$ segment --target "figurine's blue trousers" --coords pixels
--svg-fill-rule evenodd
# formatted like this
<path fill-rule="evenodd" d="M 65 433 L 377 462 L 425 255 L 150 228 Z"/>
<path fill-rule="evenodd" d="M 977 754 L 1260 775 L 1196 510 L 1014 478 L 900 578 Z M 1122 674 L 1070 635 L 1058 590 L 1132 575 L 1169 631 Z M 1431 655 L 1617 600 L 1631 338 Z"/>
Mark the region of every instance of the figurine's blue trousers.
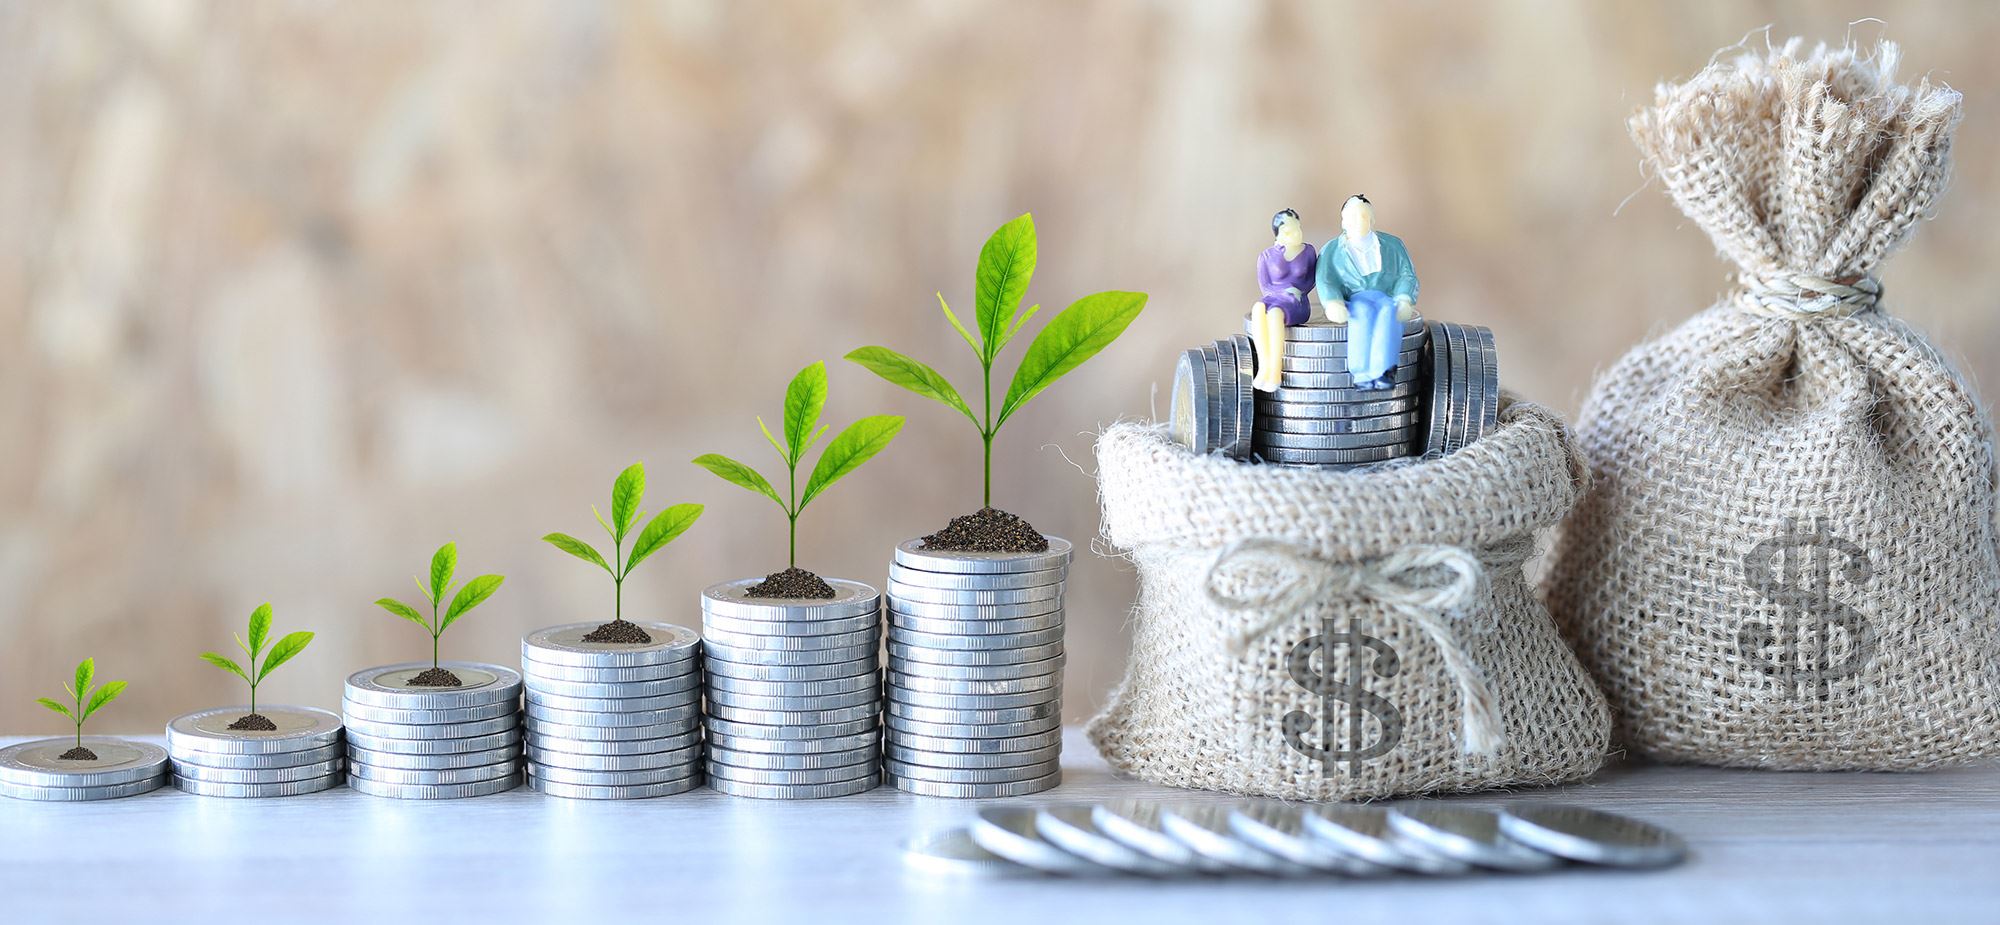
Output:
<path fill-rule="evenodd" d="M 1355 385 L 1371 384 L 1380 379 L 1395 366 L 1401 339 L 1401 326 L 1394 301 L 1389 295 L 1373 290 L 1359 290 L 1350 293 L 1347 300 L 1348 319 L 1347 367 Z"/>

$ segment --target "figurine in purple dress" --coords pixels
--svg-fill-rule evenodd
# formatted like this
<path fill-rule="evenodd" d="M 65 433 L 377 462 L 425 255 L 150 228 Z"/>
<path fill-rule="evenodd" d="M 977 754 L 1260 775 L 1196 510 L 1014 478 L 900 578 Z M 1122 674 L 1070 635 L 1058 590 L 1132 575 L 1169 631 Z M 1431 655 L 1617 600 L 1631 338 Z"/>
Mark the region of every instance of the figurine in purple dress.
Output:
<path fill-rule="evenodd" d="M 1280 383 L 1283 350 L 1288 326 L 1304 324 L 1310 317 L 1310 293 L 1313 289 L 1318 255 L 1313 246 L 1305 242 L 1299 214 L 1291 208 L 1275 213 L 1271 221 L 1276 243 L 1260 254 L 1257 267 L 1261 298 L 1251 309 L 1251 333 L 1257 359 L 1255 386 L 1262 391 L 1275 391 Z"/>

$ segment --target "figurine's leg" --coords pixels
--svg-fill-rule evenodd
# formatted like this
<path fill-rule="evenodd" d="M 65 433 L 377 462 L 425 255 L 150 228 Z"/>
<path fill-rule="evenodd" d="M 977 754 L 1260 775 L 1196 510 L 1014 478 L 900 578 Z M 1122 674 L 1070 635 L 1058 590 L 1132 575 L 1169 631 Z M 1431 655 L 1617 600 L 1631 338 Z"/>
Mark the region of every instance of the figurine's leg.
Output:
<path fill-rule="evenodd" d="M 1267 308 L 1266 347 L 1266 352 L 1270 359 L 1268 372 L 1262 375 L 1261 391 L 1274 392 L 1279 388 L 1283 371 L 1284 346 L 1287 340 L 1288 316 L 1282 307 Z"/>
<path fill-rule="evenodd" d="M 1372 387 L 1377 385 L 1394 361 L 1394 351 L 1399 341 L 1400 325 L 1395 319 L 1393 303 L 1381 293 L 1365 290 L 1353 294 L 1348 301 L 1350 313 L 1348 352 L 1348 369 L 1357 387 Z"/>
<path fill-rule="evenodd" d="M 1266 385 L 1267 380 L 1271 380 L 1271 373 L 1280 362 L 1279 356 L 1272 348 L 1271 330 L 1277 323 L 1276 312 L 1261 302 L 1253 304 L 1251 334 L 1256 360 L 1256 369 L 1252 384 L 1259 390 L 1270 391 L 1275 385 Z"/>

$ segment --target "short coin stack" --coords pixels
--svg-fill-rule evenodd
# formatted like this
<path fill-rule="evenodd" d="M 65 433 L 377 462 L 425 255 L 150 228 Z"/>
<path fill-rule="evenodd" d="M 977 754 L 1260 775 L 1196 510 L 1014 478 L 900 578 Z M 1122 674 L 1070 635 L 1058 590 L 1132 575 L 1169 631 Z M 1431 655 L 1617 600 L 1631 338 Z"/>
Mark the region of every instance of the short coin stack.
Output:
<path fill-rule="evenodd" d="M 889 582 L 889 617 L 886 766 L 895 786 L 908 792 L 935 797 L 992 798 L 1050 790 L 1060 782 L 1064 588 L 1072 550 L 1068 541 L 1050 536 L 1048 551 L 1035 553 L 958 552 L 926 549 L 919 539 L 898 546 Z"/>
<path fill-rule="evenodd" d="M 1430 323 L 1426 362 L 1431 371 L 1423 440 L 1425 458 L 1438 458 L 1461 450 L 1497 426 L 1499 403 L 1499 375 L 1496 349 L 1492 331 L 1485 327 L 1442 322 Z"/>
<path fill-rule="evenodd" d="M 258 708 L 256 714 L 270 720 L 275 730 L 230 729 L 250 711 L 247 707 L 206 710 L 181 716 L 167 725 L 166 738 L 177 789 L 206 797 L 263 798 L 300 795 L 330 789 L 342 783 L 345 758 L 342 718 L 328 711 L 309 707 L 281 706 Z"/>
<path fill-rule="evenodd" d="M 632 799 L 665 796 L 693 790 L 701 784 L 700 683 L 699 637 L 691 629 L 663 623 L 637 623 L 653 640 L 649 643 L 597 643 L 583 640 L 598 625 L 583 623 L 548 628 L 528 635 L 522 642 L 522 668 L 526 693 L 527 771 L 530 787 L 553 796 L 583 799 Z"/>
<path fill-rule="evenodd" d="M 410 686 L 410 679 L 433 666 L 426 664 L 405 664 L 363 670 L 347 678 L 343 702 L 343 718 L 347 728 L 349 787 L 370 795 L 408 799 L 448 799 L 487 795 L 509 790 L 521 783 L 520 675 L 498 665 L 445 661 L 440 665 L 462 680 L 458 687 Z"/>
<path fill-rule="evenodd" d="M 1423 404 L 1427 330 L 1421 318 L 1402 323 L 1399 351 L 1393 368 L 1386 374 L 1388 388 L 1357 388 L 1347 369 L 1349 325 L 1319 321 L 1287 328 L 1279 389 L 1256 394 L 1253 452 L 1269 463 L 1352 468 L 1420 454 L 1424 451 Z"/>
<path fill-rule="evenodd" d="M 746 592 L 755 579 L 718 584 L 703 592 L 703 648 L 705 652 L 709 783 L 713 789 L 733 795 L 769 799 L 804 799 L 846 796 L 873 789 L 881 784 L 880 593 L 865 584 L 832 578 L 833 599 L 752 598 Z"/>
<path fill-rule="evenodd" d="M 16 744 L 0 750 L 0 796 L 37 801 L 92 801 L 137 795 L 157 789 L 168 781 L 168 752 L 156 745 L 98 736 L 82 736 L 80 745 L 97 755 L 95 759 L 64 759 L 61 755 L 79 746 L 76 738 L 49 739 Z"/>
<path fill-rule="evenodd" d="M 1218 452 L 1237 459 L 1249 458 L 1254 430 L 1254 349 L 1249 337 L 1238 335 L 1184 351 L 1177 364 L 1172 400 L 1172 422 L 1175 439 L 1201 453 Z"/>

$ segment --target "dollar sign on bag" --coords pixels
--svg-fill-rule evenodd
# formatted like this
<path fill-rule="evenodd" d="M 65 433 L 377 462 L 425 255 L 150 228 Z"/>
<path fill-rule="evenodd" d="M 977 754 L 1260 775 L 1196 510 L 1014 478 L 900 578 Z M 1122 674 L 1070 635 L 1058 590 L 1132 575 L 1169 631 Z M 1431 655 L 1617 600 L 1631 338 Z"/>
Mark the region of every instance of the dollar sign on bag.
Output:
<path fill-rule="evenodd" d="M 1779 626 L 1754 621 L 1744 624 L 1738 635 L 1739 653 L 1777 683 L 1791 697 L 1803 697 L 1809 688 L 1820 702 L 1830 699 L 1832 681 L 1855 675 L 1864 668 L 1874 653 L 1878 637 L 1870 622 L 1831 594 L 1835 557 L 1844 560 L 1838 572 L 1848 583 L 1857 584 L 1870 578 L 1872 570 L 1866 551 L 1829 531 L 1823 518 L 1815 518 L 1809 530 L 1788 519 L 1783 533 L 1758 543 L 1744 556 L 1747 579 L 1766 600 L 1780 608 Z M 1831 639 L 1837 630 L 1847 639 L 1847 656 L 1836 664 Z"/>
<path fill-rule="evenodd" d="M 1318 716 L 1302 710 L 1289 712 L 1283 719 L 1284 738 L 1291 748 L 1322 762 L 1324 772 L 1331 777 L 1336 762 L 1349 761 L 1351 774 L 1358 762 L 1381 756 L 1399 745 L 1403 726 L 1401 710 L 1391 701 L 1367 689 L 1369 671 L 1384 679 L 1395 677 L 1400 667 L 1399 655 L 1386 641 L 1362 633 L 1350 618 L 1346 632 L 1336 632 L 1332 618 L 1324 619 L 1320 633 L 1303 639 L 1291 648 L 1287 657 L 1289 675 L 1299 684 L 1322 698 Z M 1335 718 L 1342 704 L 1347 715 L 1347 742 L 1332 742 Z M 1375 716 L 1380 735 L 1372 741 L 1363 741 L 1363 714 Z M 1341 663 L 1334 656 L 1337 647 L 1345 649 L 1347 682 L 1335 679 Z M 1306 734 L 1317 725 L 1317 741 L 1309 741 Z M 1313 666 L 1313 655 L 1321 654 L 1319 672 Z"/>

